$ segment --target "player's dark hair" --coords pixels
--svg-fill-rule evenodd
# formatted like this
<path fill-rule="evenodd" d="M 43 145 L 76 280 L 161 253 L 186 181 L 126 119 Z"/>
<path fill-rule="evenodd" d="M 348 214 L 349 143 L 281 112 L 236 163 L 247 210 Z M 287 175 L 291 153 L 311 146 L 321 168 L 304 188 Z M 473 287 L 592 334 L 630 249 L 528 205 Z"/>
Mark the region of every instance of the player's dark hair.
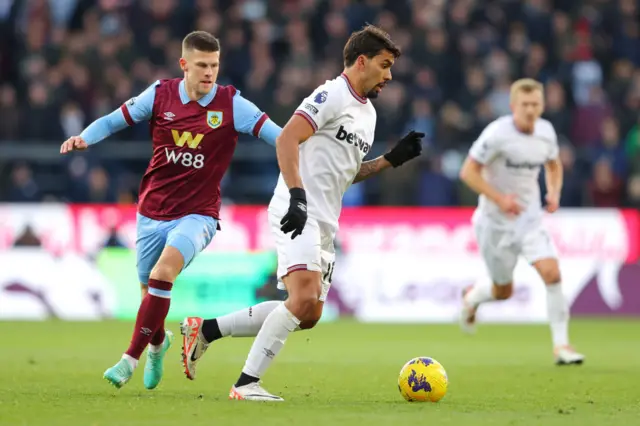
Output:
<path fill-rule="evenodd" d="M 386 50 L 393 54 L 394 58 L 398 58 L 401 54 L 401 50 L 391 39 L 388 33 L 377 27 L 372 25 L 368 25 L 359 31 L 352 33 L 345 46 L 343 52 L 343 58 L 345 67 L 352 66 L 360 55 L 364 55 L 368 58 L 372 58 Z"/>
<path fill-rule="evenodd" d="M 182 51 L 191 50 L 196 50 L 206 52 L 218 52 L 220 49 L 220 44 L 217 38 L 211 34 L 205 31 L 195 31 L 190 33 L 183 39 L 182 46 Z"/>

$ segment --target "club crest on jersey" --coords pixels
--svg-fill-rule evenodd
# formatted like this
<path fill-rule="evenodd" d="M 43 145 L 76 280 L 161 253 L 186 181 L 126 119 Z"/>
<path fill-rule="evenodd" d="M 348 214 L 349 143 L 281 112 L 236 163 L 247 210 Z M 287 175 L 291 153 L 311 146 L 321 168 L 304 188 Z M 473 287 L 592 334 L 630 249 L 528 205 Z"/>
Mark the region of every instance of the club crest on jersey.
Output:
<path fill-rule="evenodd" d="M 223 112 L 221 111 L 208 111 L 207 114 L 207 124 L 213 129 L 217 129 L 222 124 L 223 116 Z"/>
<path fill-rule="evenodd" d="M 327 91 L 322 91 L 315 96 L 314 101 L 315 103 L 320 104 L 325 102 L 328 96 L 328 95 Z"/>

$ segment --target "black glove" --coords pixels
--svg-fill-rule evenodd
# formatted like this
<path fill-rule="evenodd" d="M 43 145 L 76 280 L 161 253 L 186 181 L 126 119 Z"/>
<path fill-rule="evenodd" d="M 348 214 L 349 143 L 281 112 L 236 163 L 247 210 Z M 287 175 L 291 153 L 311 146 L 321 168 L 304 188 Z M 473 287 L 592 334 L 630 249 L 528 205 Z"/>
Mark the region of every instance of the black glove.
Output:
<path fill-rule="evenodd" d="M 384 155 L 384 158 L 395 168 L 412 159 L 420 155 L 422 151 L 422 146 L 421 139 L 426 135 L 423 133 L 419 133 L 412 130 L 398 142 L 394 148 Z"/>
<path fill-rule="evenodd" d="M 290 188 L 290 202 L 289 209 L 280 222 L 282 232 L 286 234 L 292 231 L 291 239 L 293 239 L 302 233 L 307 220 L 307 203 L 305 190 L 301 188 Z"/>

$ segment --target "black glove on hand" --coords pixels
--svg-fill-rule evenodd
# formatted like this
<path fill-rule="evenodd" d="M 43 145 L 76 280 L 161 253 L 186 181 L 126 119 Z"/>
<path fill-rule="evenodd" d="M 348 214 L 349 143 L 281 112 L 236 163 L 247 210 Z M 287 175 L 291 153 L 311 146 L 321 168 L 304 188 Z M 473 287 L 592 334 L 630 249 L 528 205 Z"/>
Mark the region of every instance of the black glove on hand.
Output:
<path fill-rule="evenodd" d="M 422 146 L 421 139 L 426 135 L 423 133 L 416 132 L 412 130 L 398 142 L 394 148 L 384 155 L 384 158 L 395 168 L 412 159 L 420 155 L 422 151 Z"/>
<path fill-rule="evenodd" d="M 282 232 L 286 234 L 292 231 L 291 239 L 293 239 L 302 233 L 307 220 L 307 203 L 305 190 L 301 188 L 290 188 L 290 202 L 289 209 L 280 222 Z"/>

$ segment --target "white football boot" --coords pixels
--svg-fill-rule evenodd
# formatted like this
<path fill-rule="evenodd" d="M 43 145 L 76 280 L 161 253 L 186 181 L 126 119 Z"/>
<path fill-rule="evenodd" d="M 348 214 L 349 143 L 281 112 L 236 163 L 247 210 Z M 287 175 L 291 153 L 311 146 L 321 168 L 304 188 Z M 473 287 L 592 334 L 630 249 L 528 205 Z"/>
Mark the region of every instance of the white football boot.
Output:
<path fill-rule="evenodd" d="M 476 330 L 476 317 L 477 307 L 473 307 L 466 302 L 466 296 L 473 286 L 468 286 L 463 290 L 462 297 L 462 303 L 459 320 L 460 327 L 463 332 L 467 334 L 475 334 Z"/>
<path fill-rule="evenodd" d="M 180 324 L 180 329 L 183 336 L 182 356 L 185 374 L 188 379 L 193 380 L 195 379 L 196 369 L 196 364 L 203 355 L 209 346 L 209 344 L 204 338 L 202 334 L 202 329 L 203 319 L 199 317 L 186 317 Z"/>
<path fill-rule="evenodd" d="M 229 396 L 229 400 L 239 400 L 273 402 L 281 402 L 285 400 L 278 396 L 272 394 L 267 391 L 261 386 L 260 382 L 255 382 L 239 387 L 233 386 L 230 391 Z"/>
<path fill-rule="evenodd" d="M 586 356 L 577 352 L 570 346 L 563 346 L 555 348 L 554 352 L 555 360 L 556 365 L 581 365 L 584 361 Z"/>

